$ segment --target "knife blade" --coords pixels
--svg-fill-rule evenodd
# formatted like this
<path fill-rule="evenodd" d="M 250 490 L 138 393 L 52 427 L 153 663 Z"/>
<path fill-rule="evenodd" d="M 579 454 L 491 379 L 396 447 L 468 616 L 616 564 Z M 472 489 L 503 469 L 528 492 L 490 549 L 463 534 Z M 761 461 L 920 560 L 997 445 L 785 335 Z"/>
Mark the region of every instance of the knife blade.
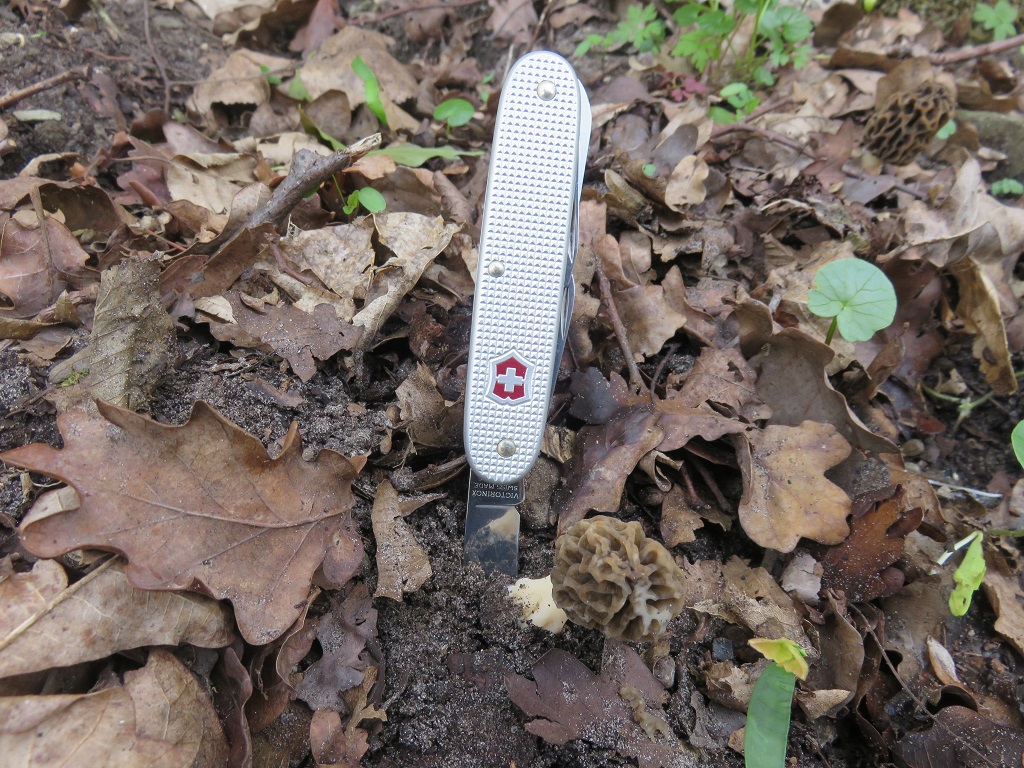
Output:
<path fill-rule="evenodd" d="M 464 561 L 478 561 L 486 570 L 516 576 L 518 569 L 519 504 L 524 500 L 523 479 L 536 461 L 546 423 L 547 413 L 570 320 L 573 297 L 572 266 L 577 252 L 579 202 L 591 128 L 591 114 L 588 97 L 569 62 L 556 54 L 540 50 L 520 58 L 509 71 L 498 107 L 481 228 L 475 298 L 467 371 L 464 432 L 467 456 L 471 469 L 467 510 Z"/>

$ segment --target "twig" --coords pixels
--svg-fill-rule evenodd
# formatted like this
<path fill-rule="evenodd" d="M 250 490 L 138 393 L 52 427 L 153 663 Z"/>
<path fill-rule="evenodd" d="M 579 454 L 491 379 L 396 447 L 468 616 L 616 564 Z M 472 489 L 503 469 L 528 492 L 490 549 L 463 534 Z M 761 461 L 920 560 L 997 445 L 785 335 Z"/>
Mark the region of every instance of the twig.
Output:
<path fill-rule="evenodd" d="M 966 61 L 1003 52 L 1024 44 L 1024 33 L 1006 39 L 947 53 L 931 54 L 927 58 L 932 65 L 939 66 Z"/>
<path fill-rule="evenodd" d="M 691 506 L 696 508 L 701 506 L 702 502 L 697 493 L 691 476 L 686 466 L 686 463 L 681 461 L 679 464 L 679 472 L 682 477 L 690 498 Z"/>
<path fill-rule="evenodd" d="M 14 91 L 0 98 L 0 109 L 6 108 L 26 98 L 73 80 L 83 80 L 89 77 L 90 69 L 87 65 L 70 69 L 52 77 L 43 80 L 22 89 Z"/>
<path fill-rule="evenodd" d="M 151 57 L 160 74 L 163 83 L 164 91 L 164 103 L 163 108 L 165 113 L 170 114 L 170 91 L 171 85 L 163 62 L 154 45 L 151 34 L 149 0 L 142 0 L 143 14 L 143 23 L 145 39 L 149 48 Z"/>
<path fill-rule="evenodd" d="M 485 0 L 450 0 L 449 2 L 435 3 L 400 8 L 366 17 L 360 17 L 349 19 L 347 23 L 358 25 L 369 23 L 376 23 L 397 16 L 412 12 L 440 9 L 445 9 L 475 5 L 485 2 Z"/>
<path fill-rule="evenodd" d="M 650 387 L 651 399 L 653 404 L 655 397 L 655 391 L 657 384 L 660 379 L 669 358 L 676 353 L 679 344 L 670 344 L 655 370 L 654 374 L 651 380 Z"/>
<path fill-rule="evenodd" d="M 731 508 L 729 503 L 708 469 L 703 464 L 701 458 L 696 458 L 691 461 L 698 471 L 706 485 L 715 497 L 723 513 Z"/>
<path fill-rule="evenodd" d="M 787 98 L 765 103 L 753 112 L 736 123 L 719 125 L 712 130 L 711 135 L 712 139 L 738 129 L 735 126 L 747 124 L 766 114 L 773 112 L 796 102 L 794 98 Z"/>
<path fill-rule="evenodd" d="M 629 373 L 630 385 L 633 390 L 638 392 L 644 390 L 645 386 L 633 355 L 628 339 L 626 329 L 617 310 L 612 293 L 610 284 L 601 265 L 599 255 L 595 259 L 595 267 L 601 294 L 618 343 L 626 361 Z"/>

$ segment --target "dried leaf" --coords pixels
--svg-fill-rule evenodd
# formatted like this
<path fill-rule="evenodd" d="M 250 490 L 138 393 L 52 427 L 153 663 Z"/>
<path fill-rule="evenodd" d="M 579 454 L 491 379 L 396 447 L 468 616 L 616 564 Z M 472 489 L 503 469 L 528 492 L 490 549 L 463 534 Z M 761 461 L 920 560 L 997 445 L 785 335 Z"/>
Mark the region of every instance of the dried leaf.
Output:
<path fill-rule="evenodd" d="M 386 597 L 401 602 L 404 593 L 416 591 L 433 573 L 427 554 L 417 542 L 409 525 L 400 518 L 412 510 L 403 511 L 397 493 L 391 483 L 385 480 L 378 488 L 375 496 L 372 514 L 372 524 L 377 546 L 378 581 L 374 597 Z"/>
<path fill-rule="evenodd" d="M 694 155 L 690 155 L 681 159 L 671 172 L 665 191 L 665 202 L 668 207 L 677 212 L 684 212 L 690 207 L 704 202 L 706 195 L 705 182 L 709 174 L 709 169 L 707 163 Z"/>
<path fill-rule="evenodd" d="M 188 670 L 168 652 L 154 649 L 145 668 L 126 674 L 125 685 L 83 695 L 17 696 L 0 698 L 0 751 L 8 765 L 52 765 L 61 763 L 132 768 L 140 765 L 171 768 L 190 768 L 195 765 L 223 765 L 227 759 L 227 746 L 218 720 L 208 696 Z"/>
<path fill-rule="evenodd" d="M 177 155 L 167 167 L 166 182 L 172 201 L 187 201 L 219 214 L 228 212 L 236 195 L 241 191 L 242 187 L 255 181 L 256 158 L 238 153 L 228 153 L 212 154 L 195 153 L 187 155 Z"/>
<path fill-rule="evenodd" d="M 396 389 L 402 422 L 399 427 L 404 428 L 414 446 L 430 449 L 450 449 L 459 447 L 462 443 L 463 413 L 462 403 L 449 404 L 438 390 L 436 381 L 428 366 L 418 362 L 416 367 Z"/>
<path fill-rule="evenodd" d="M 1002 768 L 1018 768 L 1024 753 L 1024 730 L 996 724 L 983 715 L 966 707 L 951 706 L 938 711 L 933 724 L 927 731 L 907 734 L 898 744 L 898 753 L 910 768 L 991 768 L 996 765 Z"/>
<path fill-rule="evenodd" d="M 82 285 L 89 274 L 85 266 L 88 256 L 72 233 L 61 222 L 45 215 L 41 223 L 36 219 L 32 227 L 14 218 L 7 219 L 0 233 L 0 295 L 5 296 L 4 304 L 13 304 L 13 309 L 3 313 L 16 318 L 32 317 L 53 303 L 65 289 Z"/>
<path fill-rule="evenodd" d="M 173 592 L 150 592 L 132 587 L 126 579 L 123 564 L 115 560 L 101 566 L 70 587 L 64 569 L 54 560 L 39 560 L 31 572 L 13 574 L 0 582 L 0 678 L 56 667 L 67 667 L 85 661 L 103 658 L 116 652 L 151 645 L 176 646 L 185 643 L 207 648 L 222 647 L 230 643 L 234 633 L 230 611 L 219 602 L 205 596 Z"/>
<path fill-rule="evenodd" d="M 221 106 L 235 107 L 239 105 L 247 105 L 254 108 L 268 101 L 271 93 L 267 74 L 271 73 L 279 77 L 292 71 L 295 65 L 293 60 L 243 49 L 232 52 L 225 63 L 212 72 L 207 80 L 197 87 L 189 103 L 190 108 L 203 116 L 207 123 L 213 124 L 215 120 L 214 108 Z M 214 0 L 201 0 L 208 3 Z"/>
<path fill-rule="evenodd" d="M 972 257 L 968 256 L 951 266 L 951 270 L 958 283 L 960 299 L 956 308 L 957 315 L 963 320 L 966 330 L 977 335 L 972 350 L 986 379 L 994 392 L 1001 395 L 1011 394 L 1017 391 L 1017 382 L 1000 307 L 999 297 L 991 280 Z"/>
<path fill-rule="evenodd" d="M 102 274 L 95 308 L 89 364 L 89 386 L 91 396 L 134 411 L 144 408 L 161 372 L 169 364 L 168 355 L 175 338 L 172 320 L 160 304 L 158 285 L 159 264 L 155 261 L 129 261 L 106 269 Z"/>
<path fill-rule="evenodd" d="M 695 531 L 705 525 L 699 513 L 692 507 L 686 494 L 680 486 L 674 485 L 666 495 L 662 505 L 660 524 L 660 532 L 667 546 L 672 547 L 685 543 L 696 541 Z"/>
<path fill-rule="evenodd" d="M 320 617 L 315 633 L 324 654 L 306 670 L 296 688 L 297 696 L 315 710 L 324 709 L 346 711 L 346 706 L 341 694 L 361 684 L 371 663 L 366 648 L 375 646 L 377 612 L 373 607 L 367 588 L 361 581 L 355 585 L 343 599 L 332 594 L 330 612 Z"/>
<path fill-rule="evenodd" d="M 1020 568 L 1012 569 L 1009 563 L 1000 556 L 992 556 L 992 567 L 987 570 L 983 584 L 983 589 L 998 617 L 993 628 L 1002 636 L 1020 653 L 1024 656 L 1024 606 L 1020 597 L 1024 592 L 1024 576 Z"/>
<path fill-rule="evenodd" d="M 557 649 L 548 651 L 532 666 L 534 681 L 512 674 L 505 675 L 505 684 L 511 700 L 532 718 L 526 725 L 527 730 L 552 744 L 561 745 L 573 740 L 584 739 L 591 744 L 636 759 L 641 768 L 685 768 L 699 764 L 696 754 L 676 738 L 666 723 L 662 709 L 666 696 L 664 689 L 645 666 L 639 655 L 626 645 L 606 639 L 606 658 L 600 674 L 595 674 L 568 652 Z"/>
<path fill-rule="evenodd" d="M 363 308 L 353 318 L 353 323 L 365 329 L 359 346 L 365 349 L 371 345 L 380 329 L 401 301 L 417 282 L 424 271 L 447 246 L 460 227 L 451 223 L 445 224 L 441 217 L 433 218 L 414 213 L 399 212 L 375 215 L 374 220 L 381 242 L 395 254 L 381 266 L 374 269 Z"/>
<path fill-rule="evenodd" d="M 918 508 L 907 510 L 906 495 L 901 489 L 895 495 L 874 505 L 864 514 L 852 520 L 850 534 L 846 540 L 827 551 L 822 561 L 824 569 L 822 583 L 825 588 L 843 591 L 849 601 L 858 603 L 892 595 L 904 585 L 903 572 L 891 567 L 903 554 L 906 536 L 920 524 L 923 511 Z"/>
<path fill-rule="evenodd" d="M 62 479 L 75 488 L 81 500 L 80 509 L 39 519 L 30 517 L 22 525 L 22 542 L 31 552 L 48 557 L 88 546 L 122 552 L 130 562 L 125 571 L 133 585 L 145 589 L 198 589 L 232 603 L 242 636 L 253 645 L 266 644 L 285 631 L 300 614 L 314 571 L 354 534 L 348 527 L 347 512 L 352 505 L 351 482 L 364 463 L 324 449 L 316 462 L 303 462 L 296 424 L 283 439 L 281 454 L 272 460 L 261 443 L 202 402 L 196 403 L 188 422 L 179 427 L 165 425 L 101 402 L 98 407 L 105 420 L 70 411 L 57 418 L 66 445 L 62 451 L 39 443 L 2 453 L 3 461 Z"/>
<path fill-rule="evenodd" d="M 748 536 L 761 546 L 784 552 L 793 551 L 802 536 L 827 544 L 834 544 L 843 540 L 850 531 L 845 520 L 851 509 L 850 499 L 843 490 L 825 478 L 824 472 L 844 460 L 850 453 L 850 446 L 831 425 L 805 421 L 796 427 L 770 426 L 736 438 L 737 451 L 744 480 L 744 493 L 739 508 L 740 522 Z"/>
<path fill-rule="evenodd" d="M 343 320 L 350 321 L 355 312 L 353 298 L 361 299 L 369 281 L 368 273 L 373 264 L 375 256 L 371 241 L 373 229 L 371 220 L 367 218 L 358 222 L 292 234 L 282 238 L 280 242 L 281 251 L 301 270 L 308 269 L 341 299 L 348 309 L 340 313 Z"/>
<path fill-rule="evenodd" d="M 352 109 L 366 103 L 364 83 L 353 70 L 352 63 L 357 56 L 361 57 L 377 78 L 382 95 L 395 104 L 401 104 L 416 97 L 418 85 L 408 69 L 387 51 L 393 40 L 365 26 L 349 25 L 327 38 L 317 51 L 303 65 L 300 75 L 310 98 L 314 99 L 331 90 L 338 91 L 346 95 Z"/>
<path fill-rule="evenodd" d="M 665 343 L 674 336 L 676 332 L 686 324 L 686 317 L 675 310 L 666 298 L 665 288 L 660 285 L 634 286 L 614 293 L 614 301 L 626 330 L 632 352 L 648 357 L 655 355 L 661 351 Z"/>

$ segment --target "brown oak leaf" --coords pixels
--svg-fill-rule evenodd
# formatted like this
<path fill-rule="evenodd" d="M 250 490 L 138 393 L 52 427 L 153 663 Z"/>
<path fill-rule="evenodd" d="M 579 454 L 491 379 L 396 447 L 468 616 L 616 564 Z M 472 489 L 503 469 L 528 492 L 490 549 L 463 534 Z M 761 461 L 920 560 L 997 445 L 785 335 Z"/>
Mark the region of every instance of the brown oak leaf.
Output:
<path fill-rule="evenodd" d="M 53 557 L 77 548 L 92 547 L 120 552 L 130 561 L 125 573 L 133 585 L 146 590 L 194 589 L 232 603 L 242 636 L 255 646 L 268 643 L 286 630 L 300 614 L 316 568 L 346 557 L 356 536 L 347 513 L 353 503 L 350 484 L 365 462 L 324 449 L 315 463 L 304 461 L 297 426 L 293 422 L 277 458 L 271 458 L 262 444 L 203 402 L 197 402 L 186 425 L 168 426 L 100 401 L 101 419 L 72 411 L 57 417 L 65 445 L 63 451 L 37 443 L 0 454 L 6 462 L 61 479 L 73 487 L 82 501 L 78 509 L 43 517 L 28 516 L 22 526 L 22 543 L 39 556 Z"/>
<path fill-rule="evenodd" d="M 638 654 L 627 645 L 608 639 L 601 674 L 596 674 L 571 654 L 559 649 L 549 650 L 532 667 L 534 681 L 514 674 L 505 675 L 505 684 L 512 701 L 532 718 L 526 725 L 527 730 L 552 744 L 561 745 L 575 739 L 583 739 L 592 744 L 637 759 L 640 768 L 657 768 L 661 766 L 688 768 L 699 763 L 694 752 L 676 737 L 666 721 L 662 707 L 667 697 L 664 688 L 646 667 Z"/>
<path fill-rule="evenodd" d="M 892 497 L 874 505 L 864 514 L 852 520 L 850 534 L 843 542 L 827 551 L 822 562 L 823 570 L 822 587 L 844 591 L 849 602 L 863 602 L 893 594 L 903 586 L 904 574 L 891 566 L 902 556 L 907 536 L 921 523 L 923 513 L 920 508 L 906 510 L 906 493 L 900 488 Z"/>
<path fill-rule="evenodd" d="M 837 544 L 850 533 L 845 519 L 851 511 L 851 501 L 844 491 L 825 477 L 824 472 L 844 460 L 852 452 L 849 443 L 830 425 L 805 420 L 798 427 L 768 425 L 764 430 L 754 430 L 736 438 L 737 454 L 744 482 L 744 493 L 739 506 L 739 519 L 744 530 L 757 545 L 783 552 L 793 551 L 802 536 L 827 544 Z"/>

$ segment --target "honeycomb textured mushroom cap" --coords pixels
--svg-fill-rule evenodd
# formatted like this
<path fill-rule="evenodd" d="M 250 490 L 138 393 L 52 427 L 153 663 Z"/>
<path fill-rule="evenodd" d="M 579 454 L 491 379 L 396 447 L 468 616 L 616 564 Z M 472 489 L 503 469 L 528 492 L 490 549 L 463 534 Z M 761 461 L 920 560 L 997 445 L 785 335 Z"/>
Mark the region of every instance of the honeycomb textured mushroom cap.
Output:
<path fill-rule="evenodd" d="M 898 165 L 909 164 L 918 153 L 926 149 L 936 134 L 953 116 L 956 104 L 954 94 L 942 83 L 933 81 L 923 83 L 913 90 L 894 92 L 872 116 L 866 125 L 862 145 L 883 161 Z"/>
<path fill-rule="evenodd" d="M 669 621 L 682 611 L 684 600 L 684 574 L 664 545 L 646 537 L 639 522 L 625 522 L 606 516 L 598 516 L 578 522 L 565 531 L 557 540 L 554 566 L 551 574 L 554 600 L 573 622 L 585 627 L 600 629 L 608 636 L 629 642 L 653 640 L 663 633 Z"/>

